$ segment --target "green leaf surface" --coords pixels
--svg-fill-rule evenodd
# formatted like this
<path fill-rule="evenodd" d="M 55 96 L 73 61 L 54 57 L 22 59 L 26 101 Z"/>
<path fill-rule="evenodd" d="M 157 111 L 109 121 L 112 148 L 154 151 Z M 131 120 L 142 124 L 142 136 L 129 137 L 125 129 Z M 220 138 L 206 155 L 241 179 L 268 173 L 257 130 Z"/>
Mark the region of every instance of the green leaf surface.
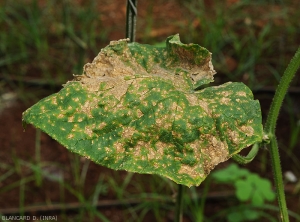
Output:
<path fill-rule="evenodd" d="M 178 183 L 189 186 L 199 185 L 217 164 L 226 160 L 244 148 L 262 140 L 262 124 L 260 106 L 258 101 L 254 100 L 251 90 L 242 83 L 228 83 L 215 87 L 210 87 L 200 90 L 196 90 L 200 86 L 213 81 L 214 72 L 211 62 L 211 54 L 206 49 L 195 44 L 184 44 L 180 42 L 179 35 L 168 37 L 165 47 L 156 47 L 134 43 L 129 43 L 125 40 L 113 41 L 99 53 L 93 62 L 85 65 L 83 75 L 75 76 L 75 80 L 67 82 L 61 91 L 42 100 L 23 113 L 23 122 L 31 124 L 44 131 L 71 151 L 84 156 L 100 164 L 116 170 L 124 170 L 141 173 L 156 174 L 167 177 Z"/>
<path fill-rule="evenodd" d="M 255 210 L 244 209 L 234 212 L 230 212 L 227 216 L 227 220 L 230 222 L 235 222 L 252 221 L 257 221 L 260 217 L 259 213 Z"/>
<path fill-rule="evenodd" d="M 247 181 L 243 180 L 237 180 L 235 183 L 236 190 L 236 194 L 237 198 L 241 201 L 246 201 L 252 197 L 254 187 L 253 189 L 252 184 Z"/>
<path fill-rule="evenodd" d="M 236 191 L 236 195 L 240 201 L 244 201 L 251 200 L 252 204 L 259 206 L 264 204 L 265 201 L 273 201 L 275 198 L 275 194 L 273 190 L 272 189 L 271 182 L 265 178 L 261 178 L 259 175 L 255 174 L 250 174 L 243 180 L 237 180 L 235 183 Z"/>
<path fill-rule="evenodd" d="M 212 177 L 218 181 L 218 182 L 225 183 L 230 183 L 234 182 L 239 179 L 243 178 L 250 174 L 250 173 L 247 169 L 239 168 L 237 164 L 233 163 L 227 167 L 223 169 L 221 169 L 212 173 Z"/>

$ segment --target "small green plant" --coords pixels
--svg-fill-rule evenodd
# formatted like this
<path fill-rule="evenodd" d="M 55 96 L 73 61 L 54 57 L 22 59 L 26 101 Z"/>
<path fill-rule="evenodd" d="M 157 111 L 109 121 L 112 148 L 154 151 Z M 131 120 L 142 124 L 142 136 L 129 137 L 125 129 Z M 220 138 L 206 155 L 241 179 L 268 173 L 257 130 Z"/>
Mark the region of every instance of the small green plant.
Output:
<path fill-rule="evenodd" d="M 271 183 L 268 179 L 262 178 L 258 175 L 249 171 L 246 169 L 240 168 L 235 164 L 230 164 L 227 168 L 213 172 L 212 174 L 212 178 L 219 183 L 230 184 L 234 185 L 235 191 L 235 196 L 241 203 L 248 202 L 257 207 L 263 206 L 265 202 L 275 200 L 276 197 L 274 192 L 272 189 Z M 236 221 L 249 221 L 258 220 L 261 215 L 259 210 L 246 208 L 242 208 L 242 209 L 238 211 L 230 212 L 225 216 L 227 216 L 227 220 L 231 222 Z"/>

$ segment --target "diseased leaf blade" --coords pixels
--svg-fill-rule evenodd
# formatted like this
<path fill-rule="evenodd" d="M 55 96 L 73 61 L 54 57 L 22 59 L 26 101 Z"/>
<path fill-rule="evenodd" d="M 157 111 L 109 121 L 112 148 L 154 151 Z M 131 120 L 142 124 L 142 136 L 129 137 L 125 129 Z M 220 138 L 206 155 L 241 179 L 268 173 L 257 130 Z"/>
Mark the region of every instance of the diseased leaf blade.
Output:
<path fill-rule="evenodd" d="M 241 83 L 228 83 L 215 87 L 210 87 L 197 91 L 193 90 L 204 84 L 211 82 L 215 73 L 211 64 L 211 55 L 206 49 L 194 44 L 184 45 L 179 40 L 179 35 L 167 38 L 167 48 L 156 48 L 151 46 L 132 43 L 128 44 L 125 40 L 115 41 L 101 51 L 91 64 L 86 64 L 84 68 L 84 74 L 67 83 L 61 91 L 42 100 L 23 113 L 23 121 L 43 130 L 71 151 L 84 156 L 100 164 L 116 170 L 124 170 L 141 173 L 158 174 L 169 178 L 178 183 L 189 186 L 199 185 L 217 164 L 226 160 L 244 148 L 262 140 L 262 133 L 261 114 L 259 102 L 254 100 L 251 90 Z"/>

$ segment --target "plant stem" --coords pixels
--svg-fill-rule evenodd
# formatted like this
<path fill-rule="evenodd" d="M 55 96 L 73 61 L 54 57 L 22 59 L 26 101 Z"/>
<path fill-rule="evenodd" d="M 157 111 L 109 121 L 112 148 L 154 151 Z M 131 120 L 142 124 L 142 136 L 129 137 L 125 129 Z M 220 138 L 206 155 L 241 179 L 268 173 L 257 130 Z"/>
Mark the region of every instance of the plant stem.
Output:
<path fill-rule="evenodd" d="M 258 152 L 259 148 L 259 144 L 257 143 L 255 143 L 251 149 L 247 156 L 243 156 L 238 154 L 233 155 L 232 158 L 237 162 L 240 164 L 246 164 L 250 162 L 254 159 Z"/>
<path fill-rule="evenodd" d="M 276 124 L 280 109 L 282 105 L 283 101 L 283 100 L 288 89 L 289 85 L 296 73 L 296 72 L 300 65 L 300 46 L 292 59 L 289 64 L 283 75 L 277 88 L 273 99 L 267 119 L 265 126 L 265 132 L 268 134 L 273 134 L 275 131 Z"/>
<path fill-rule="evenodd" d="M 183 198 L 184 186 L 180 184 L 178 184 L 178 191 L 176 200 L 175 217 L 175 222 L 182 222 L 183 208 Z"/>
<path fill-rule="evenodd" d="M 207 199 L 207 195 L 210 187 L 211 181 L 211 177 L 207 177 L 205 181 L 204 186 L 203 192 L 201 196 L 200 202 L 199 215 L 201 215 L 201 218 L 198 218 L 199 222 L 200 222 L 204 221 L 205 217 L 204 219 L 204 212 L 205 204 Z"/>
<path fill-rule="evenodd" d="M 35 181 L 37 186 L 40 187 L 42 183 L 41 166 L 41 130 L 39 129 L 36 130 L 35 147 L 35 158 L 36 164 L 38 168 L 39 169 L 35 171 L 36 181 Z"/>
<path fill-rule="evenodd" d="M 276 189 L 281 215 L 282 221 L 287 222 L 289 221 L 287 207 L 285 198 L 281 167 L 280 164 L 280 159 L 277 141 L 275 134 L 275 130 L 276 124 L 281 106 L 282 106 L 283 100 L 288 89 L 289 85 L 296 73 L 296 72 L 300 65 L 300 46 L 295 55 L 292 59 L 284 73 L 276 91 L 273 99 L 267 119 L 265 127 L 265 133 L 269 135 L 270 139 L 270 147 L 271 161 L 273 170 L 274 178 Z"/>
<path fill-rule="evenodd" d="M 135 40 L 136 22 L 137 10 L 137 0 L 128 0 L 127 3 L 126 20 L 126 38 L 129 38 L 131 42 L 134 42 Z"/>
<path fill-rule="evenodd" d="M 278 202 L 281 216 L 281 220 L 285 222 L 288 222 L 289 220 L 288 212 L 286 202 L 283 183 L 281 166 L 280 163 L 280 159 L 277 141 L 276 137 L 274 136 L 271 140 L 270 144 L 271 150 L 270 148 L 271 154 L 271 162 L 273 170 L 275 186 L 276 188 Z"/>

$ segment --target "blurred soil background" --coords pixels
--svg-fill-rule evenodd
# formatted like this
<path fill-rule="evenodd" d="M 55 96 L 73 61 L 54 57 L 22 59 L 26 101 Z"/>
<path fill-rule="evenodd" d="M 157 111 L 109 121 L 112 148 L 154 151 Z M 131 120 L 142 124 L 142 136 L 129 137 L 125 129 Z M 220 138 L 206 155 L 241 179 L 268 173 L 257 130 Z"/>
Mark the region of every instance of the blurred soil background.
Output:
<path fill-rule="evenodd" d="M 176 195 L 177 185 L 160 176 L 132 174 L 124 171 L 114 171 L 98 165 L 69 152 L 50 137 L 29 125 L 24 133 L 22 125 L 22 112 L 41 99 L 60 90 L 65 82 L 72 79 L 74 74 L 81 74 L 84 63 L 90 62 L 109 41 L 125 38 L 126 0 L 75 0 L 39 0 L 0 0 L 0 215 L 57 215 L 59 221 L 172 221 L 174 217 L 173 201 Z M 212 52 L 214 66 L 217 72 L 213 85 L 218 85 L 228 81 L 242 81 L 253 90 L 254 95 L 260 102 L 265 120 L 276 86 L 288 63 L 300 45 L 300 8 L 298 0 L 228 0 L 224 1 L 178 0 L 164 0 L 150 1 L 138 0 L 137 42 L 151 44 L 162 43 L 168 36 L 179 33 L 183 43 L 193 42 L 205 47 Z M 281 111 L 277 129 L 283 172 L 291 171 L 298 180 L 293 182 L 285 178 L 285 184 L 288 206 L 291 211 L 300 213 L 300 76 L 298 72 L 292 84 Z M 233 187 L 212 183 L 208 191 L 204 213 L 206 221 L 229 207 L 239 206 L 240 202 L 235 198 Z M 262 148 L 254 161 L 243 167 L 273 181 L 268 150 Z M 205 184 L 186 192 L 184 221 L 195 221 L 197 212 L 190 200 L 192 196 L 201 197 Z M 277 202 L 268 203 L 274 208 L 260 210 L 278 219 Z M 229 160 L 216 168 L 220 170 L 233 161 Z M 224 214 L 214 221 L 226 221 Z"/>

